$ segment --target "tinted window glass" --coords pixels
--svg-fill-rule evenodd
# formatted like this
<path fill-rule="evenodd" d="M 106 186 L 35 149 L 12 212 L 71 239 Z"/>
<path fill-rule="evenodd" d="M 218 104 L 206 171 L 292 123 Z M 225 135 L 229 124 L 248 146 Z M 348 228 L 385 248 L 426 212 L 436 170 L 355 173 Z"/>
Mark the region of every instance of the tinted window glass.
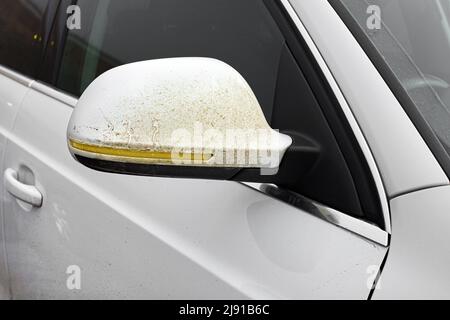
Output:
<path fill-rule="evenodd" d="M 0 30 L 1 34 L 0 43 L 0 64 L 8 67 L 29 76 L 33 76 L 39 63 L 43 46 L 44 40 L 42 29 L 42 24 L 49 2 L 48 0 L 0 0 Z"/>
<path fill-rule="evenodd" d="M 107 70 L 119 65 L 137 61 L 161 58 L 191 56 L 212 57 L 226 62 L 238 70 L 250 84 L 268 117 L 270 117 L 274 96 L 279 61 L 284 39 L 262 1 L 258 0 L 152 0 L 137 0 L 127 1 L 119 0 L 99 1 L 85 0 L 79 2 L 82 14 L 82 29 L 69 31 L 57 86 L 75 95 L 80 95 L 93 79 Z"/>

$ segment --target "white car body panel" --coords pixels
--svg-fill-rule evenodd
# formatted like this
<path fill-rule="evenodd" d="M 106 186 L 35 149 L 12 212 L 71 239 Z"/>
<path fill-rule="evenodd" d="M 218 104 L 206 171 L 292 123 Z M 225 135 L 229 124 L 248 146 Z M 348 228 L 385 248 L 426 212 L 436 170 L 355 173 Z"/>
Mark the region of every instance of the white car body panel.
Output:
<path fill-rule="evenodd" d="M 413 191 L 436 186 L 449 185 L 449 180 L 415 127 L 390 89 L 349 30 L 331 6 L 327 0 L 290 0 L 290 2 L 313 39 L 339 85 L 352 110 L 371 149 L 381 173 L 387 194 L 390 198 Z"/>
<path fill-rule="evenodd" d="M 6 242 L 10 269 L 13 298 L 295 298 L 345 298 L 366 299 L 370 291 L 371 274 L 366 272 L 371 265 L 379 266 L 386 252 L 386 248 L 238 183 L 232 182 L 126 176 L 96 172 L 86 168 L 71 158 L 67 148 L 65 132 L 73 108 L 30 88 L 18 116 L 5 159 L 5 166 L 15 169 L 21 164 L 28 166 L 36 175 L 37 184 L 44 196 L 43 207 L 26 213 L 11 196 L 5 195 Z M 66 268 L 71 265 L 77 265 L 82 269 L 82 290 L 68 290 L 66 286 Z"/>
<path fill-rule="evenodd" d="M 12 129 L 13 123 L 22 101 L 28 89 L 27 84 L 32 81 L 23 77 L 17 76 L 15 80 L 13 80 L 8 77 L 3 76 L 2 73 L 9 73 L 9 70 L 0 66 L 0 169 L 2 168 L 4 156 L 4 152 L 6 148 L 6 138 Z M 0 246 L 0 299 L 9 297 L 8 272 L 6 257 L 5 244 L 3 240 Z M 0 240 L 2 240 L 4 235 L 4 229 L 2 215 L 3 208 L 2 203 L 3 196 L 0 196 Z M 0 195 L 3 195 L 4 184 L 0 182 Z"/>
<path fill-rule="evenodd" d="M 423 190 L 398 197 L 391 201 L 393 235 L 387 259 L 380 280 L 380 288 L 374 292 L 373 299 L 450 299 L 450 274 L 448 270 L 450 263 L 450 186 L 446 186 Z"/>

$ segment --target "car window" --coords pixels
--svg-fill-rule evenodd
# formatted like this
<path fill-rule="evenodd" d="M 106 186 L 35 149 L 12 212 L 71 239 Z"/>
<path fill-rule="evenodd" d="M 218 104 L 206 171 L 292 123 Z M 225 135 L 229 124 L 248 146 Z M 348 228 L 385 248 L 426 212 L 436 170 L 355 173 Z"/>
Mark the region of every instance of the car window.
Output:
<path fill-rule="evenodd" d="M 315 67 L 316 62 L 307 50 L 307 46 L 300 43 L 295 29 L 275 2 L 256 0 L 100 0 L 79 0 L 77 4 L 81 11 L 81 29 L 67 30 L 65 24 L 58 29 L 67 31 L 55 48 L 64 48 L 60 58 L 51 60 L 50 66 L 54 64 L 51 77 L 40 79 L 76 96 L 80 96 L 87 86 L 102 73 L 114 67 L 128 63 L 152 59 L 175 57 L 207 57 L 219 59 L 234 67 L 246 79 L 259 101 L 267 120 L 272 126 L 295 137 L 296 143 L 320 146 L 321 153 L 312 167 L 304 168 L 303 159 L 292 161 L 288 171 L 290 177 L 283 187 L 350 215 L 372 221 L 380 226 L 384 223 L 380 215 L 379 200 L 373 190 L 373 181 L 364 164 L 360 162 L 359 150 L 345 133 L 340 134 L 341 139 L 339 144 L 332 131 L 341 132 L 342 125 L 336 123 L 335 111 L 340 110 L 329 93 Z M 66 10 L 60 6 L 60 15 L 67 19 Z M 50 58 L 57 54 L 55 49 L 48 49 Z M 346 159 L 355 159 L 350 169 Z M 340 149 L 341 145 L 345 147 L 345 155 Z"/>
<path fill-rule="evenodd" d="M 131 1 L 115 0 L 96 1 L 86 0 L 77 2 L 82 12 L 81 29 L 69 30 L 57 83 L 58 87 L 77 96 L 100 74 L 122 64 L 151 59 L 175 57 L 209 57 L 219 59 L 229 64 L 239 71 L 250 84 L 266 114 L 270 117 L 276 83 L 278 65 L 284 41 L 279 29 L 261 0 L 189 0 L 135 0 Z"/>
<path fill-rule="evenodd" d="M 370 56 L 417 127 L 450 177 L 450 65 L 448 62 L 450 54 L 450 2 L 446 0 L 425 1 L 421 0 L 374 0 L 369 2 L 365 0 L 336 0 L 331 2 Z"/>
<path fill-rule="evenodd" d="M 28 76 L 34 76 L 41 58 L 41 52 L 43 48 L 45 39 L 42 28 L 43 21 L 49 4 L 49 0 L 0 0 L 0 28 L 1 32 L 0 43 L 0 64 L 19 72 Z"/>

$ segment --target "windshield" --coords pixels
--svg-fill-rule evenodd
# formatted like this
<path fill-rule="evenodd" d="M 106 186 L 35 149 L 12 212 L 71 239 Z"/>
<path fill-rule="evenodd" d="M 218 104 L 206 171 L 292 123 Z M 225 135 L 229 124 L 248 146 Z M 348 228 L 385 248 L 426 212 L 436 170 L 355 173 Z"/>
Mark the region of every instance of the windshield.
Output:
<path fill-rule="evenodd" d="M 445 153 L 445 158 L 437 156 L 443 166 L 449 169 L 450 141 L 450 0 L 329 0 L 364 48 L 407 112 L 434 153 Z M 422 125 L 417 124 L 422 121 Z"/>

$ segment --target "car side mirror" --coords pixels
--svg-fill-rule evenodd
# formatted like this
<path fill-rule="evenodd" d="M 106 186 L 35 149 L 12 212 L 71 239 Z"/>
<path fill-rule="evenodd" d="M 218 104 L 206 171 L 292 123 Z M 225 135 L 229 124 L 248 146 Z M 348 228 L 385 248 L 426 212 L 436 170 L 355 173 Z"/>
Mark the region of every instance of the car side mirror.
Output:
<path fill-rule="evenodd" d="M 132 174 L 178 177 L 229 179 L 242 169 L 259 169 L 262 175 L 276 174 L 285 153 L 293 142 L 290 136 L 273 130 L 267 122 L 256 97 L 248 84 L 238 72 L 226 63 L 211 58 L 171 58 L 131 63 L 109 70 L 93 81 L 80 98 L 71 117 L 67 133 L 69 149 L 74 157 L 83 164 L 96 170 Z"/>

